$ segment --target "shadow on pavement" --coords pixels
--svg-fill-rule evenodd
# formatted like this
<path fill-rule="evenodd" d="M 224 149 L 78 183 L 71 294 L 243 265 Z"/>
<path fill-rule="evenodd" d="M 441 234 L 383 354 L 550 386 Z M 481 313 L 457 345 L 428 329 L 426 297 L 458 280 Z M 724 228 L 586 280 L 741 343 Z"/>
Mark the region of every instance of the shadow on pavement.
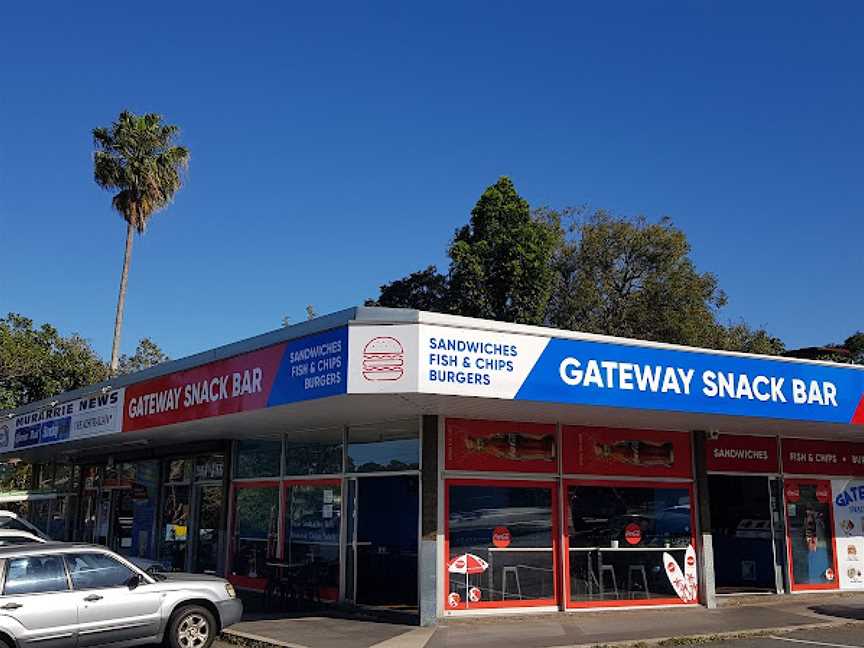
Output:
<path fill-rule="evenodd" d="M 808 608 L 811 611 L 821 615 L 832 617 L 859 621 L 864 619 L 864 605 L 853 606 L 849 605 L 832 605 L 815 605 Z"/>

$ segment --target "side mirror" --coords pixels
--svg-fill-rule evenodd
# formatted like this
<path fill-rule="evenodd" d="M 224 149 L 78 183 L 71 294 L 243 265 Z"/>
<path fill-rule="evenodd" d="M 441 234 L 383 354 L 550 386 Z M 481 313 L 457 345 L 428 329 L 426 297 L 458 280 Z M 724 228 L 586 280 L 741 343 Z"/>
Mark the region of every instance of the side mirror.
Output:
<path fill-rule="evenodd" d="M 136 574 L 132 574 L 127 581 L 127 585 L 130 590 L 134 590 L 136 588 L 140 585 L 141 581 L 140 575 Z"/>

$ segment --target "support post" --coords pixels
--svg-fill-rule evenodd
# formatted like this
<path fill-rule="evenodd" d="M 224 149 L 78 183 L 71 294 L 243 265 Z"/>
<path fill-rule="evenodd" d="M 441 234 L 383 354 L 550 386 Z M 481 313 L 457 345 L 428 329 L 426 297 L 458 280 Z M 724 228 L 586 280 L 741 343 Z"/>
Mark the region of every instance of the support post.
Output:
<path fill-rule="evenodd" d="M 421 437 L 422 450 L 421 483 L 421 520 L 418 573 L 419 581 L 418 587 L 419 601 L 420 626 L 436 625 L 437 619 L 438 531 L 438 417 L 425 414 L 422 418 Z"/>
<path fill-rule="evenodd" d="M 710 506 L 710 496 L 706 464 L 705 444 L 707 433 L 703 431 L 694 431 L 692 434 L 693 440 L 694 489 L 697 526 L 697 536 L 699 543 L 699 559 L 700 567 L 699 590 L 699 601 L 709 609 L 717 608 L 712 529 Z"/>

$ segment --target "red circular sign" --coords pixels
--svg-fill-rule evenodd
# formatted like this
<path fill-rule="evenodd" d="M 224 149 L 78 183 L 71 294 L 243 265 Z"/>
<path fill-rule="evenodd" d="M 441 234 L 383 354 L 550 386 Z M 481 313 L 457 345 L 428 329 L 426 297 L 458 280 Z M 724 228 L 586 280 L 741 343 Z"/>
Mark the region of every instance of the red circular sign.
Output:
<path fill-rule="evenodd" d="M 642 530 L 640 525 L 634 522 L 627 525 L 624 530 L 624 538 L 627 543 L 631 545 L 636 545 L 640 543 L 642 539 Z"/>
<path fill-rule="evenodd" d="M 461 597 L 459 593 L 456 592 L 452 592 L 448 595 L 448 599 L 447 599 L 449 607 L 454 608 L 458 607 L 461 602 Z"/>
<path fill-rule="evenodd" d="M 500 548 L 506 548 L 511 544 L 512 538 L 509 528 L 501 526 L 502 527 L 497 527 L 493 530 L 492 541 L 494 546 Z"/>
<path fill-rule="evenodd" d="M 468 594 L 468 600 L 471 602 L 479 602 L 481 598 L 482 594 L 480 589 L 476 587 L 470 587 Z"/>
<path fill-rule="evenodd" d="M 695 557 L 691 555 L 688 555 L 686 559 L 687 565 L 691 567 L 695 565 Z"/>
<path fill-rule="evenodd" d="M 785 493 L 787 501 L 792 502 L 798 502 L 800 499 L 800 490 L 797 484 L 787 484 L 785 488 Z"/>
<path fill-rule="evenodd" d="M 833 582 L 835 576 L 834 572 L 832 568 L 828 568 L 825 572 L 825 577 L 827 581 L 832 582 Z"/>
<path fill-rule="evenodd" d="M 829 498 L 829 489 L 827 485 L 821 484 L 816 487 L 816 498 L 820 503 L 824 503 L 828 502 Z"/>

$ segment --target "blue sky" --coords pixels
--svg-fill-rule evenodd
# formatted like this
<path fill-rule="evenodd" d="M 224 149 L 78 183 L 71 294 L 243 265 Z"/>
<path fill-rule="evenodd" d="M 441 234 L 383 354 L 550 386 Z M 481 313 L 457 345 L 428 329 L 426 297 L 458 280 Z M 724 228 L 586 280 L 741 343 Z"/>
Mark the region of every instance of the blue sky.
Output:
<path fill-rule="evenodd" d="M 88 337 L 101 354 L 108 356 L 125 227 L 92 179 L 90 130 L 110 123 L 120 110 L 157 111 L 181 127 L 192 156 L 188 181 L 169 210 L 154 217 L 148 234 L 135 241 L 122 349 L 131 351 L 139 337 L 149 335 L 175 358 L 278 327 L 285 314 L 300 322 L 309 303 L 321 313 L 360 303 L 384 283 L 434 262 L 444 267 L 446 244 L 485 187 L 506 174 L 533 206 L 588 204 L 628 214 L 668 215 L 689 234 L 698 268 L 715 272 L 731 298 L 723 317 L 766 326 L 792 346 L 841 340 L 864 324 L 862 241 L 864 237 L 864 38 L 864 4 L 838 1 L 827 14 L 818 3 L 687 2 L 563 3 L 203 3 L 33 3 L 0 6 L 0 242 L 5 269 L 0 276 L 0 312 L 15 311 Z"/>

